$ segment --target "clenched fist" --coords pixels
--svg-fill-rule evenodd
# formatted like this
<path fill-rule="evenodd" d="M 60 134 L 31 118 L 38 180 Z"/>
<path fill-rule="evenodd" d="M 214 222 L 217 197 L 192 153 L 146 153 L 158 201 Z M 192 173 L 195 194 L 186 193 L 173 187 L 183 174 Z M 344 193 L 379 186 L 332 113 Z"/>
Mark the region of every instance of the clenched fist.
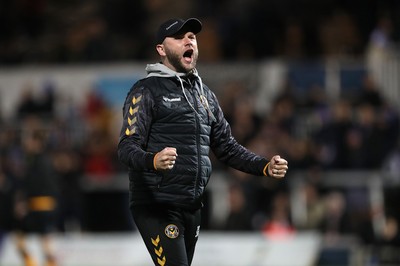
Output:
<path fill-rule="evenodd" d="M 286 175 L 288 168 L 288 162 L 284 159 L 279 156 L 280 155 L 274 155 L 270 161 L 268 168 L 268 173 L 271 177 L 278 178 L 282 178 Z"/>
<path fill-rule="evenodd" d="M 166 147 L 155 155 L 154 160 L 154 168 L 157 170 L 171 170 L 173 167 L 175 163 L 176 159 L 178 155 L 177 154 L 176 148 L 170 147 Z"/>

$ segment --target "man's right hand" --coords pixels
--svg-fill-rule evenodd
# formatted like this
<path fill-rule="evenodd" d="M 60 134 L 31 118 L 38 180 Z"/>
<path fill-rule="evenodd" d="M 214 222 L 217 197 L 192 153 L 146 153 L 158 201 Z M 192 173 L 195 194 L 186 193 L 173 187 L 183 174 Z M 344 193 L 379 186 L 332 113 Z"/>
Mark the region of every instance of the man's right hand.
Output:
<path fill-rule="evenodd" d="M 157 170 L 171 170 L 173 167 L 175 163 L 177 156 L 176 148 L 170 147 L 166 147 L 155 155 L 154 160 L 154 168 Z"/>

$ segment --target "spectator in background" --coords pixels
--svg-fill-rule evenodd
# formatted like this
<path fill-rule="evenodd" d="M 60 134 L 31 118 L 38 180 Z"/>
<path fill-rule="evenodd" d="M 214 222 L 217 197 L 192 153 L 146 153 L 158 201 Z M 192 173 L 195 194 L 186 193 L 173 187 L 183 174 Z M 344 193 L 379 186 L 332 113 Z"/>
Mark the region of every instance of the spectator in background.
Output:
<path fill-rule="evenodd" d="M 253 229 L 251 223 L 252 219 L 251 216 L 252 214 L 248 203 L 247 196 L 243 190 L 242 186 L 239 182 L 230 184 L 228 193 L 229 201 L 229 213 L 224 225 L 223 230 L 232 231 L 249 231 Z"/>
<path fill-rule="evenodd" d="M 20 101 L 17 107 L 17 116 L 22 119 L 27 116 L 34 115 L 38 115 L 42 116 L 47 119 L 52 119 L 53 117 L 56 99 L 54 90 L 54 86 L 51 81 L 46 81 L 43 85 L 42 89 L 36 96 L 33 85 L 29 83 L 25 85 L 21 96 Z"/>
<path fill-rule="evenodd" d="M 384 106 L 385 100 L 376 82 L 370 73 L 369 73 L 364 76 L 362 80 L 362 84 L 360 92 L 356 97 L 356 104 L 371 104 L 371 105 L 376 108 L 380 108 Z"/>
<path fill-rule="evenodd" d="M 301 188 L 301 196 L 305 203 L 306 207 L 306 213 L 302 214 L 304 218 L 299 222 L 299 229 L 313 230 L 314 229 L 320 228 L 325 213 L 325 208 L 321 193 L 318 188 L 318 185 L 312 182 L 308 182 Z"/>
<path fill-rule="evenodd" d="M 261 119 L 256 115 L 253 104 L 254 102 L 251 97 L 247 96 L 248 97 L 242 97 L 237 100 L 233 105 L 233 111 L 230 123 L 231 124 L 232 132 L 233 136 L 241 143 L 243 143 L 243 145 L 247 145 L 248 141 L 252 139 L 255 135 L 259 128 L 260 123 Z"/>
<path fill-rule="evenodd" d="M 22 171 L 21 154 L 19 146 L 17 143 L 18 136 L 17 132 L 12 125 L 10 125 L 3 123 L 0 132 L 0 254 L 1 252 L 1 243 L 7 233 L 11 232 L 15 227 L 16 222 L 14 212 L 14 200 L 16 192 L 17 177 L 22 175 Z"/>
<path fill-rule="evenodd" d="M 400 235 L 399 222 L 395 215 L 387 215 L 383 230 L 382 242 L 381 244 L 387 245 L 391 245 L 396 247 L 400 247 Z"/>
<path fill-rule="evenodd" d="M 39 108 L 35 98 L 33 88 L 31 84 L 26 84 L 24 87 L 21 95 L 19 101 L 17 108 L 17 116 L 20 118 L 26 115 L 27 114 L 33 114 L 38 112 Z"/>
<path fill-rule="evenodd" d="M 296 100 L 290 91 L 284 91 L 275 98 L 271 112 L 269 113 L 268 120 L 271 123 L 273 123 L 285 134 L 293 135 L 294 133 L 293 129 L 296 104 Z"/>
<path fill-rule="evenodd" d="M 89 182 L 90 181 L 97 182 L 106 182 L 111 180 L 114 176 L 116 169 L 116 164 L 113 155 L 114 155 L 113 151 L 114 143 L 110 142 L 111 138 L 106 132 L 98 131 L 93 132 L 89 133 L 86 150 L 83 153 L 83 170 L 86 177 L 90 178 Z"/>
<path fill-rule="evenodd" d="M 328 241 L 334 242 L 343 234 L 351 232 L 348 218 L 347 209 L 347 205 L 346 200 L 342 192 L 338 191 L 332 191 L 325 195 L 324 200 L 324 215 L 320 225 L 320 231 L 324 234 Z"/>
<path fill-rule="evenodd" d="M 367 166 L 368 156 L 365 152 L 365 141 L 362 134 L 361 130 L 355 128 L 351 128 L 345 135 L 345 144 L 347 152 L 346 157 L 343 161 L 344 161 L 342 168 L 362 169 Z"/>
<path fill-rule="evenodd" d="M 393 54 L 394 50 L 394 46 L 393 33 L 394 27 L 393 22 L 389 15 L 384 15 L 379 17 L 376 23 L 375 27 L 370 34 L 368 42 L 366 46 L 366 61 L 368 70 L 371 74 L 373 78 L 377 83 L 379 85 L 383 84 L 382 76 L 385 66 L 390 58 Z"/>
<path fill-rule="evenodd" d="M 377 110 L 376 123 L 377 130 L 381 132 L 381 136 L 383 137 L 382 147 L 381 147 L 384 154 L 385 158 L 389 157 L 391 153 L 396 151 L 396 147 L 399 147 L 400 125 L 400 116 L 395 106 L 391 106 L 387 101 L 384 101 L 382 106 Z M 385 162 L 384 160 L 379 167 L 383 166 Z"/>
<path fill-rule="evenodd" d="M 15 212 L 19 225 L 16 236 L 16 245 L 25 266 L 36 266 L 37 262 L 28 249 L 26 245 L 26 234 L 33 233 L 39 233 L 45 259 L 46 266 L 56 266 L 56 257 L 52 245 L 52 241 L 50 233 L 55 229 L 55 224 L 58 190 L 57 177 L 54 171 L 52 163 L 46 150 L 46 136 L 43 130 L 43 125 L 37 117 L 30 117 L 23 121 L 25 126 L 22 136 L 23 158 L 23 173 L 21 183 L 15 195 Z"/>
<path fill-rule="evenodd" d="M 84 104 L 82 109 L 83 115 L 82 119 L 84 119 L 88 133 L 89 134 L 94 134 L 97 132 L 102 133 L 110 131 L 110 127 L 112 118 L 112 114 L 110 108 L 107 103 L 105 99 L 98 92 L 95 88 L 90 90 L 86 96 Z"/>
<path fill-rule="evenodd" d="M 352 109 L 349 101 L 342 99 L 332 104 L 331 111 L 331 115 L 326 124 L 323 124 L 321 128 L 316 131 L 313 138 L 317 146 L 316 158 L 318 162 L 322 167 L 330 169 L 334 168 L 341 169 L 345 168 L 348 163 L 346 159 L 347 155 L 346 136 L 353 125 L 352 122 Z"/>
<path fill-rule="evenodd" d="M 347 161 L 350 168 L 363 169 L 376 169 L 380 168 L 389 150 L 383 150 L 386 148 L 384 144 L 386 137 L 383 133 L 385 132 L 376 126 L 378 125 L 377 117 L 377 110 L 371 104 L 365 103 L 358 106 L 356 110 L 356 119 L 353 128 L 347 133 L 349 133 L 346 137 L 348 152 L 348 156 Z"/>
<path fill-rule="evenodd" d="M 295 231 L 295 229 L 291 222 L 290 213 L 289 195 L 284 192 L 280 192 L 275 195 L 272 202 L 270 211 L 268 213 L 268 219 L 262 227 L 262 231 L 268 238 L 273 239 L 284 239 L 293 235 Z"/>
<path fill-rule="evenodd" d="M 82 179 L 82 167 L 79 154 L 70 147 L 65 147 L 67 148 L 55 150 L 53 154 L 53 160 L 55 171 L 59 179 L 59 193 L 58 222 L 58 229 L 62 232 L 72 232 L 81 230 L 82 214 L 82 209 L 83 197 L 80 183 Z"/>
<path fill-rule="evenodd" d="M 247 96 L 249 92 L 248 89 L 244 83 L 238 80 L 230 80 L 223 83 L 222 86 L 216 93 L 220 93 L 217 96 L 221 99 L 220 102 L 221 108 L 224 110 L 226 119 L 231 123 L 234 119 L 233 115 L 235 107 L 235 103 L 239 100 Z"/>
<path fill-rule="evenodd" d="M 101 95 L 94 89 L 89 91 L 89 92 L 83 107 L 83 117 L 85 124 L 87 144 L 86 149 L 82 150 L 83 159 L 82 163 L 83 170 L 85 175 L 93 179 L 88 181 L 110 181 L 117 168 L 117 163 L 114 145 L 112 135 L 110 131 L 113 117 L 111 109 Z"/>
<path fill-rule="evenodd" d="M 284 27 L 284 33 L 280 45 L 277 49 L 279 54 L 280 54 L 285 58 L 294 60 L 303 58 L 306 56 L 305 41 L 305 33 L 300 21 L 294 20 L 289 20 Z"/>
<path fill-rule="evenodd" d="M 309 169 L 313 167 L 318 165 L 314 153 L 315 146 L 312 140 L 308 138 L 289 138 L 284 146 L 287 154 L 289 159 L 290 157 L 292 162 L 291 164 L 294 169 L 303 170 Z"/>

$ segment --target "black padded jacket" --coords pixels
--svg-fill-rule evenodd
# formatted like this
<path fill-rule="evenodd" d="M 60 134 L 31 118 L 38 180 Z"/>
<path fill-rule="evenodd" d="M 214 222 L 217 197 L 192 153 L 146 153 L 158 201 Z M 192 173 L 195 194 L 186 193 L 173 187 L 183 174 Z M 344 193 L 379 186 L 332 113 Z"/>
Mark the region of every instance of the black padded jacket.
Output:
<path fill-rule="evenodd" d="M 130 90 L 126 98 L 123 109 L 123 122 L 118 147 L 118 159 L 129 168 L 130 194 L 130 205 L 145 204 L 160 204 L 171 205 L 188 209 L 196 209 L 202 206 L 202 196 L 211 175 L 212 167 L 209 155 L 210 148 L 220 161 L 234 168 L 253 175 L 266 175 L 266 168 L 268 160 L 251 152 L 237 142 L 232 135 L 230 127 L 223 114 L 215 95 L 207 86 L 203 84 L 195 69 L 191 74 L 176 73 L 160 63 L 147 65 L 148 76 L 136 82 Z M 166 147 L 176 147 L 178 156 L 173 169 L 166 171 L 156 171 L 153 163 L 155 154 Z"/>

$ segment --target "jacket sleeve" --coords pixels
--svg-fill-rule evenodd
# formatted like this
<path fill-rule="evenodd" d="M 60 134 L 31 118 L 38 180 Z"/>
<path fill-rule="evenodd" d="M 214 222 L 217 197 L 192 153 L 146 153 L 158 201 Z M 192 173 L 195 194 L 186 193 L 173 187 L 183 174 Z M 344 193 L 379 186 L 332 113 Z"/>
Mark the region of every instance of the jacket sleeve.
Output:
<path fill-rule="evenodd" d="M 211 135 L 211 148 L 218 160 L 231 167 L 249 174 L 256 175 L 268 175 L 267 167 L 269 162 L 267 159 L 252 152 L 237 142 L 231 132 L 231 128 L 225 117 L 216 97 L 214 95 L 214 114 L 217 121 L 213 125 Z"/>
<path fill-rule="evenodd" d="M 146 151 L 146 145 L 153 116 L 154 104 L 154 100 L 149 90 L 137 83 L 131 89 L 126 98 L 123 108 L 123 119 L 118 146 L 118 157 L 120 161 L 131 169 L 139 171 L 147 169 L 154 170 L 153 162 L 155 154 L 151 152 Z"/>

